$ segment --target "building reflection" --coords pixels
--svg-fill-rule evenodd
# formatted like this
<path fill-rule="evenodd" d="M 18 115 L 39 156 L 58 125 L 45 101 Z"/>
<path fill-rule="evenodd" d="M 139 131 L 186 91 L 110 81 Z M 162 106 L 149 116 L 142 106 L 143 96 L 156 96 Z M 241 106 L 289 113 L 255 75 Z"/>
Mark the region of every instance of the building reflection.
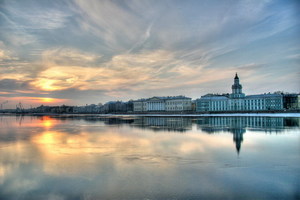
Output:
<path fill-rule="evenodd" d="M 196 122 L 198 128 L 207 133 L 212 134 L 222 132 L 229 132 L 233 134 L 233 140 L 236 146 L 236 150 L 239 155 L 241 149 L 241 145 L 243 141 L 243 136 L 246 130 L 250 130 L 261 131 L 267 133 L 278 133 L 283 132 L 285 128 L 299 127 L 299 118 L 294 118 L 272 117 L 254 117 L 247 117 L 208 117 L 198 118 Z"/>
<path fill-rule="evenodd" d="M 123 117 L 109 116 L 105 117 L 101 116 L 66 116 L 68 117 L 64 117 L 64 119 L 68 118 L 69 119 L 74 119 L 87 121 L 91 123 L 103 122 L 104 124 L 109 125 L 118 125 L 127 124 L 133 127 L 144 129 L 150 129 L 154 131 L 185 132 L 192 129 L 192 118 L 182 117 L 128 117 L 130 116 Z"/>
<path fill-rule="evenodd" d="M 242 117 L 201 117 L 197 118 L 183 117 L 114 117 L 92 117 L 94 116 L 86 117 L 78 117 L 91 122 L 103 121 L 107 125 L 116 125 L 127 124 L 134 127 L 144 129 L 150 129 L 154 131 L 182 132 L 185 132 L 192 129 L 193 123 L 197 123 L 197 128 L 206 133 L 210 134 L 214 134 L 222 132 L 228 132 L 233 134 L 233 140 L 235 144 L 236 150 L 238 154 L 240 153 L 243 140 L 243 136 L 247 130 L 252 130 L 264 132 L 269 134 L 273 133 L 277 134 L 283 132 L 287 128 L 299 127 L 299 118 L 268 117 L 258 117 L 254 116 Z M 77 116 L 71 118 L 78 118 Z"/>
<path fill-rule="evenodd" d="M 82 120 L 91 123 L 97 123 L 101 122 L 107 125 L 113 126 L 126 125 L 136 128 L 147 129 L 154 131 L 181 132 L 191 131 L 194 123 L 198 130 L 210 134 L 215 134 L 223 132 L 232 133 L 237 153 L 240 153 L 243 141 L 243 137 L 247 130 L 264 132 L 269 134 L 274 133 L 278 134 L 281 133 L 287 129 L 295 128 L 299 128 L 300 124 L 300 118 L 267 117 L 255 117 L 251 116 L 245 117 L 200 117 L 196 118 L 188 117 L 152 117 L 124 116 L 120 117 L 116 116 L 82 115 L 77 115 L 61 116 L 43 116 L 26 118 L 17 116 L 13 124 L 24 127 L 40 127 L 46 129 L 53 127 L 67 120 Z M 0 117 L 1 126 L 9 124 L 5 117 Z M 4 131 L 0 136 L 6 138 Z"/>
<path fill-rule="evenodd" d="M 245 132 L 245 130 L 243 129 L 234 129 L 231 131 L 233 134 L 233 140 L 236 146 L 236 150 L 238 154 L 240 153 L 241 145 L 243 141 L 243 135 Z"/>
<path fill-rule="evenodd" d="M 284 184 L 293 188 L 294 173 L 298 166 L 297 157 L 299 118 L 271 120 L 262 118 L 260 120 L 269 120 L 269 124 L 262 125 L 259 119 L 247 119 L 236 117 L 227 118 L 219 117 L 212 118 L 204 117 L 195 118 L 181 117 L 148 117 L 84 116 L 16 117 L 0 117 L 0 193 L 1 199 L 57 199 L 143 199 L 161 197 L 165 200 L 169 197 L 151 191 L 166 191 L 170 194 L 174 194 L 178 191 L 178 199 L 211 199 L 206 196 L 195 196 L 199 193 L 207 191 L 218 194 L 217 199 L 224 197 L 224 193 L 218 193 L 219 189 L 228 183 L 228 177 L 237 179 L 230 179 L 231 190 L 236 191 L 240 184 L 240 180 L 249 180 L 250 185 L 257 186 L 253 190 L 246 185 L 241 191 L 249 191 L 250 197 L 254 190 L 260 191 L 266 184 L 260 180 L 265 180 L 269 177 L 281 177 L 277 180 L 270 179 L 270 183 L 278 182 L 274 191 Z M 253 144 L 256 148 L 249 149 L 251 155 L 241 161 L 231 154 L 236 152 L 232 146 L 231 133 L 238 153 L 242 150 L 243 136 L 249 129 L 262 130 L 277 130 L 282 133 L 288 129 L 294 129 L 290 137 L 280 137 L 246 138 L 251 132 L 245 135 L 245 139 L 259 139 Z M 122 192 L 116 194 L 117 189 L 122 187 Z M 177 134 L 177 131 L 185 132 L 189 134 Z M 163 130 L 162 134 L 152 132 Z M 220 132 L 225 132 L 225 134 L 216 135 Z M 188 192 L 182 196 L 182 191 Z M 255 198 L 261 200 L 261 195 Z M 252 176 L 257 173 L 261 176 Z M 128 193 L 130 197 L 124 198 Z M 250 183 L 262 183 L 260 185 Z M 284 187 L 283 192 L 288 191 Z M 238 195 L 236 199 L 242 198 Z M 149 194 L 149 185 L 151 190 Z"/>
<path fill-rule="evenodd" d="M 192 121 L 190 118 L 178 117 L 141 117 L 143 118 L 138 118 L 134 120 L 134 126 L 137 127 L 145 129 L 151 129 L 155 131 L 166 131 L 185 132 L 192 129 Z"/>

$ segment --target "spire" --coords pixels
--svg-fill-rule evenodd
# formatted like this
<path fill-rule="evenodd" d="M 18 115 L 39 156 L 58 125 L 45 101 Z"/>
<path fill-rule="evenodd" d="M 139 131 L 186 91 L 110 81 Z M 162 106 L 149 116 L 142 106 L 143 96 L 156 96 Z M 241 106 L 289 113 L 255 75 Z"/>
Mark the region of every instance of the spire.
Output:
<path fill-rule="evenodd" d="M 245 96 L 242 92 L 242 86 L 239 82 L 239 78 L 237 73 L 236 72 L 234 80 L 234 84 L 232 86 L 232 93 L 231 97 L 234 98 L 240 98 Z"/>
<path fill-rule="evenodd" d="M 234 79 L 239 79 L 238 74 L 237 76 L 237 72 Z"/>

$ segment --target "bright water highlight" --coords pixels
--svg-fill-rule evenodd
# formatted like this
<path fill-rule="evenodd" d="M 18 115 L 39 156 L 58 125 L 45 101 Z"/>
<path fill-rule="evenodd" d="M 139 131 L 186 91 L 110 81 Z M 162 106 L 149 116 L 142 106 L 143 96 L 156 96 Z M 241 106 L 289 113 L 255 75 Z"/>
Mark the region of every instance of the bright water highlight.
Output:
<path fill-rule="evenodd" d="M 0 199 L 113 199 L 120 200 L 149 199 L 153 200 L 168 199 L 300 199 L 300 164 L 300 118 L 266 117 L 126 117 L 117 117 L 89 116 L 81 115 L 79 116 L 45 116 L 41 117 L 27 116 L 0 116 Z"/>

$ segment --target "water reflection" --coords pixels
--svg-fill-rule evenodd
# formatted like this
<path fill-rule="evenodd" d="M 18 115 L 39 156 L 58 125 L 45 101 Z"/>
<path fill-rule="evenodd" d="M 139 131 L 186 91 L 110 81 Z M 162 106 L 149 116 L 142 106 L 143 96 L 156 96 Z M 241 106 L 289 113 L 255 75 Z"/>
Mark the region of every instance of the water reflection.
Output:
<path fill-rule="evenodd" d="M 292 199 L 299 195 L 299 125 L 299 118 L 233 117 L 206 117 L 196 118 L 174 117 L 114 117 L 92 116 L 64 116 L 24 117 L 0 116 L 0 199 L 212 199 L 272 199 L 276 198 Z M 237 157 L 234 148 L 241 154 Z M 244 148 L 241 153 L 241 144 Z M 235 145 L 233 148 L 232 137 Z"/>
<path fill-rule="evenodd" d="M 102 122 L 106 125 L 113 125 L 117 126 L 125 124 L 132 127 L 144 129 L 149 129 L 155 132 L 159 131 L 166 132 L 179 132 L 183 133 L 192 130 L 193 124 L 196 124 L 198 129 L 205 133 L 212 134 L 227 132 L 232 134 L 237 153 L 240 153 L 244 133 L 248 130 L 252 130 L 264 132 L 269 134 L 274 133 L 278 134 L 292 128 L 299 128 L 299 118 L 268 117 L 202 117 L 198 118 L 180 117 L 115 117 L 91 116 L 74 116 L 41 116 L 39 117 L 35 116 L 28 117 L 20 116 L 16 116 L 14 121 L 10 119 L 8 124 L 5 116 L 0 117 L 0 121 L 2 126 L 10 126 L 18 129 L 18 127 L 34 127 L 39 133 L 41 128 L 47 129 L 58 126 L 68 120 L 78 120 L 93 123 Z M 11 129 L 7 129 L 7 135 L 4 131 L 0 136 L 0 139 L 5 140 L 16 140 L 27 136 L 20 135 L 16 138 L 17 134 L 11 134 Z M 51 132 L 48 132 L 43 135 L 43 141 L 52 141 L 55 133 Z M 78 132 L 70 127 L 67 131 L 69 133 Z M 14 133 L 18 133 L 17 129 Z"/>
<path fill-rule="evenodd" d="M 145 128 L 150 129 L 154 131 L 160 131 L 179 132 L 185 132 L 192 129 L 192 122 L 191 118 L 177 117 L 143 117 L 135 119 L 133 123 L 135 127 Z"/>
<path fill-rule="evenodd" d="M 299 118 L 270 117 L 255 117 L 251 116 L 245 117 L 202 117 L 198 118 L 182 117 L 122 117 L 124 118 L 116 117 L 100 117 L 92 116 L 88 117 L 84 116 L 71 116 L 67 118 L 79 119 L 91 122 L 103 121 L 106 125 L 118 125 L 127 124 L 139 128 L 146 129 L 150 129 L 154 131 L 182 132 L 192 130 L 193 123 L 197 124 L 197 128 L 204 132 L 210 134 L 214 134 L 222 132 L 228 132 L 233 134 L 233 140 L 235 144 L 236 150 L 239 155 L 241 148 L 243 140 L 243 134 L 248 130 L 262 131 L 266 133 L 279 133 L 284 131 L 290 128 L 299 128 L 300 121 Z"/>

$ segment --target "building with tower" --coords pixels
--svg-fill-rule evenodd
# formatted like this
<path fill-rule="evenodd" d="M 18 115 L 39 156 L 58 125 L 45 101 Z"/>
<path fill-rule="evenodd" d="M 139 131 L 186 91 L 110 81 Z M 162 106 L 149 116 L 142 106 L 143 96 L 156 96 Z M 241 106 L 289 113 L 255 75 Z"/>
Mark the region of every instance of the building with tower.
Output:
<path fill-rule="evenodd" d="M 232 94 L 230 94 L 230 97 L 233 98 L 242 98 L 246 96 L 244 95 L 246 94 L 242 93 L 242 86 L 239 82 L 239 78 L 237 74 L 237 72 L 234 79 L 234 84 L 232 86 Z"/>
<path fill-rule="evenodd" d="M 212 94 L 208 94 L 203 96 L 199 99 L 196 100 L 196 112 L 204 112 L 233 111 L 257 111 L 280 110 L 284 109 L 284 94 L 270 94 L 248 95 L 246 96 L 242 91 L 242 86 L 239 80 L 237 72 L 234 78 L 234 83 L 232 86 L 232 94 L 224 94 L 220 95 Z"/>

